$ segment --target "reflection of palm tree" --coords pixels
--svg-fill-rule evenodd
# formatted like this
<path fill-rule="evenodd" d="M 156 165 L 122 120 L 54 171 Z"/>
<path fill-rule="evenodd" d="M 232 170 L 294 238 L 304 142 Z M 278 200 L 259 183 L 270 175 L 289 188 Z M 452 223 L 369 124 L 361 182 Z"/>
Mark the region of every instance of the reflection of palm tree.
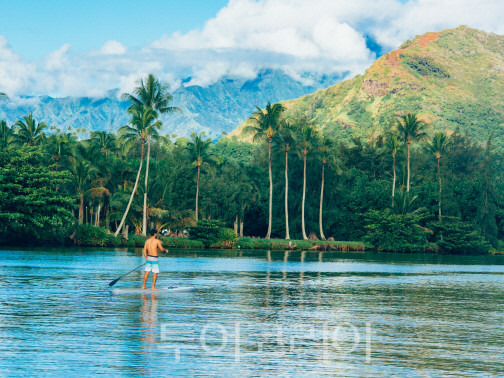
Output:
<path fill-rule="evenodd" d="M 397 120 L 397 128 L 403 139 L 407 145 L 407 192 L 411 191 L 410 190 L 410 145 L 412 141 L 423 139 L 426 135 L 424 131 L 426 124 L 424 121 L 419 120 L 416 114 L 411 113 L 401 117 L 401 119 Z"/>
<path fill-rule="evenodd" d="M 264 139 L 268 139 L 268 158 L 269 180 L 269 206 L 268 229 L 266 239 L 271 239 L 272 219 L 272 210 L 273 188 L 271 161 L 272 140 L 274 136 L 278 131 L 280 126 L 280 120 L 285 108 L 284 106 L 278 103 L 272 105 L 268 102 L 264 111 L 260 108 L 256 106 L 257 110 L 249 119 L 253 124 L 245 128 L 246 132 L 250 131 L 254 133 L 254 140 Z"/>
<path fill-rule="evenodd" d="M 191 141 L 187 143 L 186 149 L 188 150 L 190 159 L 193 165 L 197 167 L 197 179 L 196 202 L 195 218 L 196 222 L 198 221 L 199 211 L 199 198 L 200 178 L 201 166 L 206 163 L 216 162 L 217 158 L 215 154 L 210 151 L 212 140 L 209 138 L 204 139 L 204 133 L 199 134 L 191 133 Z"/>
<path fill-rule="evenodd" d="M 439 184 L 438 212 L 439 222 L 442 222 L 441 202 L 442 190 L 442 183 L 440 167 L 440 159 L 442 155 L 445 151 L 448 144 L 448 140 L 445 134 L 441 132 L 437 132 L 431 142 L 428 146 L 430 152 L 434 153 L 437 160 L 437 169 Z"/>

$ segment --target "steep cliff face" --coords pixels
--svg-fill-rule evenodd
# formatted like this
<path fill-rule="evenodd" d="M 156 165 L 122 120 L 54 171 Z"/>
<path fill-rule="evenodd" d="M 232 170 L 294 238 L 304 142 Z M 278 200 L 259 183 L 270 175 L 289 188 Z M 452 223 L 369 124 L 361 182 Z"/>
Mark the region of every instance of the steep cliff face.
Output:
<path fill-rule="evenodd" d="M 313 85 L 304 85 L 279 70 L 261 71 L 258 76 L 251 80 L 240 78 L 224 78 L 209 87 L 192 86 L 180 87 L 173 92 L 173 105 L 179 107 L 183 110 L 182 114 L 163 116 L 163 132 L 180 136 L 187 136 L 193 131 L 203 131 L 215 138 L 222 137 L 222 131 L 229 132 L 250 115 L 256 105 L 264 106 L 267 101 L 275 102 L 298 97 L 312 92 L 318 88 L 324 88 L 340 80 L 334 76 L 311 77 Z M 69 127 L 90 130 L 115 130 L 128 122 L 129 118 L 125 111 L 129 103 L 118 100 L 117 91 L 111 91 L 103 98 L 69 97 L 65 98 L 37 97 L 25 97 L 18 101 L 10 101 L 0 100 L 0 118 L 12 123 L 32 111 L 37 121 L 44 121 L 61 129 Z"/>
<path fill-rule="evenodd" d="M 370 138 L 388 128 L 395 115 L 414 111 L 436 129 L 453 131 L 458 128 L 482 142 L 493 132 L 496 143 L 504 148 L 504 36 L 490 34 L 463 26 L 454 29 L 426 34 L 405 42 L 400 48 L 381 57 L 362 75 L 297 99 L 285 102 L 288 117 L 301 113 L 313 119 L 314 123 L 329 133 L 343 139 L 354 137 Z"/>

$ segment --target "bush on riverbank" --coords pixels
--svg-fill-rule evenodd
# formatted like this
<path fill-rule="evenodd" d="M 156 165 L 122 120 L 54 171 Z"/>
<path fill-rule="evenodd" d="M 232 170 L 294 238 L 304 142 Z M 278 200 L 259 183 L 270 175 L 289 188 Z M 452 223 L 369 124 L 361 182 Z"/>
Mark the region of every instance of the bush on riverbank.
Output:
<path fill-rule="evenodd" d="M 469 223 L 460 221 L 460 218 L 450 217 L 443 217 L 442 222 L 433 222 L 428 225 L 433 230 L 436 236 L 436 244 L 439 252 L 443 253 L 458 254 L 484 254 L 490 251 L 491 245 L 483 239 L 483 237 L 475 230 L 473 225 Z"/>
<path fill-rule="evenodd" d="M 394 214 L 388 209 L 382 211 L 370 210 L 366 215 L 367 224 L 365 228 L 367 232 L 364 237 L 364 241 L 372 245 L 376 249 L 380 251 L 401 252 L 418 252 L 425 251 L 428 246 L 427 236 L 431 231 L 421 226 L 420 223 L 423 217 L 419 214 L 410 213 L 404 214 Z"/>
<path fill-rule="evenodd" d="M 195 241 L 199 241 L 203 244 L 205 248 L 209 248 L 212 246 L 223 248 L 233 248 L 237 240 L 237 234 L 231 229 L 225 227 L 223 222 L 216 220 L 204 220 L 206 219 L 197 221 L 197 225 L 189 228 L 189 239 Z"/>
<path fill-rule="evenodd" d="M 264 239 L 248 238 L 246 237 L 238 239 L 237 247 L 241 249 L 255 249 L 278 250 L 319 250 L 324 251 L 328 250 L 341 251 L 364 251 L 365 247 L 364 243 L 358 242 L 336 241 L 316 241 L 298 240 L 272 239 Z"/>
<path fill-rule="evenodd" d="M 115 236 L 102 227 L 98 227 L 86 224 L 82 224 L 77 227 L 74 238 L 75 244 L 82 246 L 89 246 L 112 247 L 116 247 L 121 246 L 121 239 Z"/>

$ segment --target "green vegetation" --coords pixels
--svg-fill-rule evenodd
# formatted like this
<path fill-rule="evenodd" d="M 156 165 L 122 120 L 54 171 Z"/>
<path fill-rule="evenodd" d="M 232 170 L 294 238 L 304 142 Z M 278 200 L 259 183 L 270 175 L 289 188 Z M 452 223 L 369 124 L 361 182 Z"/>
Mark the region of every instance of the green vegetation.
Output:
<path fill-rule="evenodd" d="M 61 191 L 62 187 L 70 182 L 70 173 L 66 171 L 59 172 L 55 170 L 55 166 L 51 164 L 46 167 L 42 164 L 47 161 L 44 157 L 41 148 L 26 145 L 23 149 L 0 150 L 0 243 L 12 242 L 17 243 L 50 243 L 56 241 L 62 242 L 69 229 L 75 221 L 71 211 L 76 207 L 75 195 L 70 193 Z"/>
<path fill-rule="evenodd" d="M 233 248 L 237 242 L 238 236 L 236 232 L 229 228 L 225 228 L 223 221 L 213 220 L 199 220 L 196 226 L 189 227 L 189 239 L 195 241 L 201 242 L 204 247 L 208 249 L 211 245 L 225 248 Z"/>
<path fill-rule="evenodd" d="M 215 143 L 201 134 L 192 134 L 190 139 L 159 135 L 157 113 L 153 102 L 139 95 L 149 86 L 141 82 L 128 110 L 132 121 L 116 133 L 94 132 L 81 141 L 69 130 L 64 133 L 38 122 L 32 114 L 12 126 L 0 121 L 0 219 L 1 243 L 44 243 L 70 241 L 82 245 L 143 247 L 148 229 L 166 230 L 173 237 L 163 238 L 166 247 L 197 248 L 236 248 L 361 250 L 366 245 L 383 251 L 459 253 L 483 253 L 500 246 L 504 237 L 504 168 L 500 152 L 501 136 L 490 133 L 483 144 L 458 128 L 450 132 L 440 131 L 447 125 L 438 120 L 431 123 L 416 110 L 438 99 L 415 93 L 415 98 L 423 101 L 402 112 L 406 102 L 394 109 L 390 84 L 383 86 L 376 82 L 384 77 L 380 74 L 371 82 L 364 76 L 319 93 L 314 107 L 309 95 L 288 107 L 271 103 L 253 113 L 244 131 L 255 143 L 242 143 L 234 136 Z M 416 79 L 409 73 L 397 83 L 397 91 L 409 91 L 426 83 L 404 82 L 405 77 Z M 378 119 L 381 127 L 372 130 L 353 122 L 374 122 Z M 149 76 L 153 88 L 167 87 Z M 364 242 L 334 242 L 329 240 L 360 240 Z M 407 49 L 419 49 L 418 39 Z M 399 63 L 389 73 L 405 68 Z M 165 106 L 171 97 L 165 92 Z M 334 98 L 341 102 L 331 107 Z M 386 112 L 380 107 L 387 102 Z M 430 88 L 438 85 L 429 81 Z M 183 236 L 188 229 L 190 238 Z"/>
<path fill-rule="evenodd" d="M 429 33 L 405 42 L 399 51 L 393 51 L 379 58 L 365 73 L 315 93 L 285 102 L 287 119 L 295 118 L 302 114 L 313 121 L 313 125 L 342 142 L 351 144 L 354 137 L 371 141 L 390 127 L 389 122 L 396 114 L 416 113 L 421 120 L 428 121 L 437 131 L 466 132 L 475 142 L 484 143 L 493 132 L 496 149 L 504 152 L 504 103 L 502 99 L 504 56 L 504 37 L 472 29 L 464 26 L 439 33 Z"/>
<path fill-rule="evenodd" d="M 450 74 L 441 66 L 435 62 L 435 60 L 427 56 L 410 55 L 405 57 L 404 62 L 405 65 L 422 76 L 432 76 L 438 78 L 449 78 Z"/>

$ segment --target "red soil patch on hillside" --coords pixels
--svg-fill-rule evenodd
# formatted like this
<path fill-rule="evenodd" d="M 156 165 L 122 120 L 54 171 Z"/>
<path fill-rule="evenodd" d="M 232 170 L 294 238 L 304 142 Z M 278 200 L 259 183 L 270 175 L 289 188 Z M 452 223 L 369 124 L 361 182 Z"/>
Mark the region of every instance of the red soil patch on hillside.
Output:
<path fill-rule="evenodd" d="M 411 47 L 415 45 L 419 45 L 424 49 L 428 44 L 437 39 L 439 32 L 432 32 L 434 33 L 429 33 L 420 37 L 419 40 L 407 47 L 402 49 L 398 49 L 391 52 L 386 55 L 386 64 L 393 66 L 398 66 L 401 60 L 400 56 L 402 52 L 406 51 Z"/>

